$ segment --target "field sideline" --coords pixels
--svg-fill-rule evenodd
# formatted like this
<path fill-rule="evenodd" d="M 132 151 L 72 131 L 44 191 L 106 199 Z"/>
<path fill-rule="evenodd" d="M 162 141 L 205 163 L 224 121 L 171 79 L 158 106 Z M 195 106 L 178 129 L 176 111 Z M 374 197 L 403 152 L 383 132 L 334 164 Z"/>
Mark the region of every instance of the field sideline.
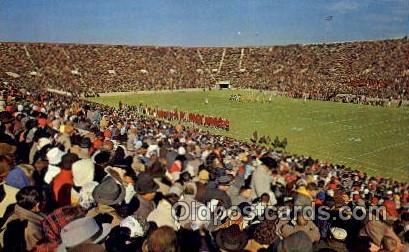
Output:
<path fill-rule="evenodd" d="M 251 97 L 254 92 L 246 91 L 214 91 L 180 92 L 161 92 L 149 94 L 136 94 L 117 96 L 107 96 L 96 98 L 90 98 L 90 100 L 113 106 L 118 106 L 119 101 L 128 104 L 137 104 L 141 103 L 166 109 L 178 109 L 184 111 L 220 116 L 230 120 L 230 132 L 218 131 L 212 131 L 220 134 L 224 134 L 244 140 L 248 140 L 254 130 L 258 130 L 259 136 L 268 135 L 273 139 L 277 135 L 281 139 L 286 136 L 288 140 L 287 152 L 302 154 L 363 170 L 370 174 L 391 177 L 403 181 L 409 181 L 409 108 L 384 107 L 317 101 L 306 101 L 278 96 L 273 96 L 271 103 L 251 102 L 246 103 L 229 101 L 229 95 L 239 93 L 246 97 Z M 209 105 L 203 104 L 208 97 Z M 256 93 L 259 97 L 263 95 Z M 266 94 L 265 99 L 270 95 Z"/>

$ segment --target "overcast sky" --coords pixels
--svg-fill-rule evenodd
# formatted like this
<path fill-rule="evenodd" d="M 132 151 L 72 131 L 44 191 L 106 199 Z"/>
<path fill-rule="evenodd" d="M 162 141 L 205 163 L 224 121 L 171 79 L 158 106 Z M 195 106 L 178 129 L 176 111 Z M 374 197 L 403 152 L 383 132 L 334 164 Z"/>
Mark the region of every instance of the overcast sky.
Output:
<path fill-rule="evenodd" d="M 0 0 L 0 41 L 60 42 L 149 45 L 214 46 L 267 45 L 303 43 L 313 43 L 398 38 L 409 34 L 409 0 L 172 0 L 31 0 Z"/>

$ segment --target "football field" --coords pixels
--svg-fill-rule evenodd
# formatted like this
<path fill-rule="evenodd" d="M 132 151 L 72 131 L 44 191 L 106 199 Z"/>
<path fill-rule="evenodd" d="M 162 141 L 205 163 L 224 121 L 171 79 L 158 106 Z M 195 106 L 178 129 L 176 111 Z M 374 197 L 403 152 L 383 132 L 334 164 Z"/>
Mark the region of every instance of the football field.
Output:
<path fill-rule="evenodd" d="M 262 94 L 250 91 L 214 91 L 165 92 L 137 94 L 91 98 L 91 100 L 112 106 L 118 106 L 119 101 L 126 104 L 137 104 L 142 103 L 152 107 L 159 107 L 165 109 L 176 109 L 188 112 L 195 112 L 207 115 L 219 116 L 230 120 L 230 131 L 212 130 L 214 132 L 238 138 L 242 140 L 249 140 L 255 130 L 259 131 L 257 136 L 268 135 L 273 139 L 277 136 L 281 139 L 287 136 L 288 142 L 286 152 L 307 155 L 322 160 L 345 165 L 365 171 L 372 175 L 378 175 L 395 178 L 402 181 L 409 181 L 409 107 L 385 107 L 318 101 L 307 101 L 278 96 L 272 96 L 271 102 L 267 101 L 271 94 Z M 230 95 L 241 93 L 243 98 L 250 100 L 245 102 L 229 101 Z M 209 103 L 205 104 L 206 97 Z"/>

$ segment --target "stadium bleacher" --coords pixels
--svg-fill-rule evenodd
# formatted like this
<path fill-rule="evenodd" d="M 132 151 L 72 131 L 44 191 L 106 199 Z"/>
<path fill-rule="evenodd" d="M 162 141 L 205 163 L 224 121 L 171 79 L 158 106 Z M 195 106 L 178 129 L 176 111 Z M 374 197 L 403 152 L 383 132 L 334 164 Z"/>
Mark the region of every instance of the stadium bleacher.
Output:
<path fill-rule="evenodd" d="M 314 99 L 323 99 L 328 100 L 339 94 L 364 95 L 370 97 L 404 99 L 408 99 L 409 79 L 409 39 L 404 38 L 391 40 L 309 45 L 297 45 L 262 47 L 191 48 L 175 47 L 161 47 L 110 45 L 43 44 L 35 43 L 0 43 L 0 78 L 2 82 L 13 81 L 25 85 L 40 85 L 65 90 L 77 90 L 81 92 L 118 92 L 142 90 L 201 88 L 212 86 L 218 81 L 229 80 L 234 87 L 281 91 L 292 97 L 302 97 L 306 95 Z M 11 76 L 5 72 L 16 73 L 19 77 Z"/>

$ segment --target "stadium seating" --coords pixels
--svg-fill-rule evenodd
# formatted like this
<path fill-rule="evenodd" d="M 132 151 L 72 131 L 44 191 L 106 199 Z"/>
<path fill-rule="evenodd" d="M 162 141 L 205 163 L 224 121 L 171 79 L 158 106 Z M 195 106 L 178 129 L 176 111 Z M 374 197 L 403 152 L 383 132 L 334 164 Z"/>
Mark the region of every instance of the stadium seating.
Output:
<path fill-rule="evenodd" d="M 409 79 L 409 39 L 404 38 L 392 40 L 309 45 L 297 45 L 245 48 L 203 48 L 157 47 L 113 45 L 93 45 L 18 43 L 0 43 L 0 81 L 5 82 L 11 81 L 26 85 L 37 85 L 66 90 L 76 90 L 80 93 L 89 91 L 100 92 L 197 88 L 213 86 L 218 81 L 228 80 L 236 87 L 280 91 L 291 97 L 299 97 L 308 96 L 315 99 L 330 99 L 339 94 L 365 95 L 369 97 L 392 98 L 397 99 L 401 96 L 408 99 Z"/>

